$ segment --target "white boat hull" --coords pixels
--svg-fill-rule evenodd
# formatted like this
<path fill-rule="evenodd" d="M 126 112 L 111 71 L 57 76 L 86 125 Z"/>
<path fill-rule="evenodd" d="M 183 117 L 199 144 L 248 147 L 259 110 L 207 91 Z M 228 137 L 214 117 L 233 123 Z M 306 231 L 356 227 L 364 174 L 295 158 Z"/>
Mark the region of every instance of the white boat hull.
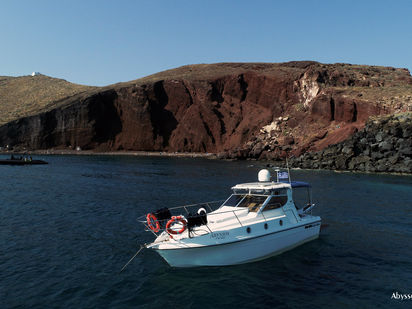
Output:
<path fill-rule="evenodd" d="M 177 267 L 217 266 L 232 265 L 246 263 L 264 259 L 268 257 L 280 254 L 314 239 L 318 238 L 320 230 L 320 221 L 314 222 L 316 223 L 299 225 L 283 230 L 231 242 L 219 244 L 194 247 L 184 247 L 173 249 L 155 249 L 167 262 L 170 266 Z"/>

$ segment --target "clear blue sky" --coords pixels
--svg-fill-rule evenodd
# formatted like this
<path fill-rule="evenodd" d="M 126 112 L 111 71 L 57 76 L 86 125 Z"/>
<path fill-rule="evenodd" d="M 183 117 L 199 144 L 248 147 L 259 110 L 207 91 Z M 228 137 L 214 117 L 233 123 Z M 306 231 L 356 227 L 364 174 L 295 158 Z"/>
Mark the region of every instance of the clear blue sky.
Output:
<path fill-rule="evenodd" d="M 0 2 L 0 75 L 16 76 L 29 74 L 34 71 L 80 84 L 103 85 L 136 79 L 153 73 L 187 64 L 226 62 L 280 62 L 296 60 L 312 60 L 328 63 L 339 62 L 412 68 L 412 1 L 295 1 L 207 0 L 132 1 L 44 0 L 20 1 L 6 0 Z"/>

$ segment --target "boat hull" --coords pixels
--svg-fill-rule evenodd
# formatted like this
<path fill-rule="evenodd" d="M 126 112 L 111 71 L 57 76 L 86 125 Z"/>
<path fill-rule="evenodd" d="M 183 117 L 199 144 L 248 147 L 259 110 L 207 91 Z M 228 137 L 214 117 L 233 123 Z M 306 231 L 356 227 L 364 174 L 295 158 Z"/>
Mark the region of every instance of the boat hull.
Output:
<path fill-rule="evenodd" d="M 267 258 L 271 256 L 277 255 L 294 248 L 307 242 L 318 238 L 320 229 L 320 221 L 315 224 L 306 225 L 302 225 L 285 230 L 240 240 L 228 243 L 197 247 L 192 248 L 184 247 L 176 249 L 155 249 L 166 261 L 170 266 L 177 267 L 217 266 L 233 265 L 247 263 Z"/>

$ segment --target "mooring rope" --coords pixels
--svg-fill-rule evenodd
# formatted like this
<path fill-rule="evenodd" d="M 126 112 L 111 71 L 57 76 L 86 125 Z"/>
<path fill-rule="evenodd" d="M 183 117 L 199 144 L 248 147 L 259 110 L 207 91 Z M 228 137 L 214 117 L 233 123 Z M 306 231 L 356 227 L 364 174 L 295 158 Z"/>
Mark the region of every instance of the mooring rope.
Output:
<path fill-rule="evenodd" d="M 140 251 L 147 246 L 144 245 L 140 245 L 140 248 L 139 249 L 134 255 L 123 267 L 120 271 L 119 273 L 121 273 L 131 262 L 140 252 Z"/>

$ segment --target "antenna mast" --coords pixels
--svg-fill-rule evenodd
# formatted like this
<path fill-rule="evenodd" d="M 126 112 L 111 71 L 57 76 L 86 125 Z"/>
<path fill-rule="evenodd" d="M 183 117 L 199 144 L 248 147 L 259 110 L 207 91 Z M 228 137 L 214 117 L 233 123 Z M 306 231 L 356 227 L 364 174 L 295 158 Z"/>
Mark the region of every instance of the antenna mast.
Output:
<path fill-rule="evenodd" d="M 291 183 L 290 171 L 288 163 L 288 159 L 286 155 L 286 165 L 288 173 L 289 184 L 290 183 Z"/>

